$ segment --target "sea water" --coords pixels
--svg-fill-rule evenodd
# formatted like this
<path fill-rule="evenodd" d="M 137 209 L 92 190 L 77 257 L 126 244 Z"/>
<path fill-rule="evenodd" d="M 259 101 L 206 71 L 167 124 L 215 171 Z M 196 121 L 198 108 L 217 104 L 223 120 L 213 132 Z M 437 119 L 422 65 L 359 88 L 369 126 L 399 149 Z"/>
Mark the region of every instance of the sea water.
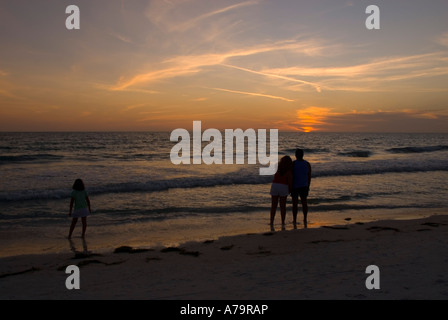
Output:
<path fill-rule="evenodd" d="M 170 160 L 170 152 L 175 143 L 170 141 L 170 132 L 141 132 L 53 133 L 0 133 L 0 256 L 30 253 L 59 252 L 86 246 L 91 250 L 111 249 L 121 245 L 145 247 L 175 245 L 192 240 L 215 239 L 224 235 L 269 231 L 270 187 L 272 176 L 259 176 L 259 166 L 247 164 L 219 165 L 174 165 Z M 309 200 L 309 227 L 388 218 L 412 218 L 435 212 L 444 212 L 448 205 L 446 182 L 448 178 L 448 134 L 320 133 L 302 133 L 280 132 L 278 144 L 279 158 L 288 154 L 293 158 L 296 147 L 304 148 L 305 158 L 311 163 L 313 176 Z M 92 213 L 88 219 L 87 237 L 83 243 L 77 238 L 81 231 L 81 224 L 75 229 L 73 242 L 65 240 L 71 220 L 68 216 L 71 187 L 76 178 L 83 178 L 92 204 Z M 286 229 L 292 229 L 291 207 L 289 198 Z M 280 231 L 279 216 L 274 227 Z"/>

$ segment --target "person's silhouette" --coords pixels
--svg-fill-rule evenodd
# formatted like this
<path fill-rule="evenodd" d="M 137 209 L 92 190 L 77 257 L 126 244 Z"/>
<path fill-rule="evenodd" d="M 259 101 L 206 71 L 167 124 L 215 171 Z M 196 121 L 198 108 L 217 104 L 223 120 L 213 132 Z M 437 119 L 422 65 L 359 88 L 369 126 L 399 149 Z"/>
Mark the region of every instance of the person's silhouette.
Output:
<path fill-rule="evenodd" d="M 297 224 L 298 202 L 298 198 L 300 197 L 304 219 L 304 227 L 307 228 L 307 222 L 308 206 L 307 199 L 311 182 L 311 166 L 309 162 L 303 159 L 304 153 L 302 149 L 296 149 L 295 155 L 297 160 L 293 161 L 293 186 L 291 194 L 292 198 L 293 218 L 293 223 L 295 228 Z"/>
<path fill-rule="evenodd" d="M 278 203 L 280 203 L 282 229 L 285 225 L 286 209 L 286 202 L 288 195 L 291 191 L 292 183 L 292 160 L 290 156 L 285 156 L 279 161 L 278 169 L 274 176 L 271 186 L 270 192 L 272 201 L 271 202 L 271 213 L 270 220 L 271 230 L 273 229 L 274 221 L 275 216 Z"/>

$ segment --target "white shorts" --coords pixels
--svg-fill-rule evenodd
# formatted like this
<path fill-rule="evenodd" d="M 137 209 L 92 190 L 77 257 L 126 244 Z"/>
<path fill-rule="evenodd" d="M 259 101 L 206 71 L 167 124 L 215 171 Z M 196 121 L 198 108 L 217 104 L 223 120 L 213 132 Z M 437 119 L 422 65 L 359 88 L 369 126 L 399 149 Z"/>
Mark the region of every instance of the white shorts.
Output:
<path fill-rule="evenodd" d="M 288 196 L 289 194 L 289 189 L 288 185 L 277 183 L 272 183 L 270 193 L 273 196 L 282 196 L 280 197 Z"/>
<path fill-rule="evenodd" d="M 89 214 L 89 209 L 87 208 L 81 208 L 83 209 L 78 209 L 73 211 L 72 216 L 74 218 L 87 217 Z"/>

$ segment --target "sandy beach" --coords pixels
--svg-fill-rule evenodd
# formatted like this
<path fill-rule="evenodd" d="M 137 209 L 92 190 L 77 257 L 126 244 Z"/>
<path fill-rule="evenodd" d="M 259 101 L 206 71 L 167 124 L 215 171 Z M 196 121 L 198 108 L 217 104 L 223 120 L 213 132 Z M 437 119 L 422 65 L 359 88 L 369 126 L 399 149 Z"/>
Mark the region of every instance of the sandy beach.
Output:
<path fill-rule="evenodd" d="M 203 242 L 190 242 L 177 247 L 142 249 L 127 247 L 125 243 L 114 252 L 98 254 L 94 252 L 19 256 L 2 258 L 0 264 L 0 299 L 139 299 L 162 300 L 195 300 L 250 299 L 261 300 L 334 299 L 448 299 L 448 280 L 446 272 L 448 268 L 448 215 L 436 215 L 427 218 L 414 220 L 389 220 L 338 226 L 270 232 L 227 237 Z M 77 265 L 80 271 L 80 290 L 68 290 L 64 284 L 69 276 L 65 271 L 68 265 Z M 380 289 L 366 289 L 366 268 L 370 265 L 376 265 L 379 269 Z"/>

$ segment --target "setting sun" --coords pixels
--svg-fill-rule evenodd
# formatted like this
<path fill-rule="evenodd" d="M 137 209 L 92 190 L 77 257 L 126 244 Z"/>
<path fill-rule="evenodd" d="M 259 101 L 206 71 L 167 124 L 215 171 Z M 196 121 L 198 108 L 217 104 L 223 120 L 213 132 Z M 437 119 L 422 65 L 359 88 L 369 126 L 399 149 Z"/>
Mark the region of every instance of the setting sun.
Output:
<path fill-rule="evenodd" d="M 319 129 L 326 126 L 324 125 L 326 124 L 325 120 L 330 114 L 330 109 L 326 108 L 316 107 L 307 107 L 309 108 L 301 109 L 297 110 L 297 120 L 296 124 L 303 132 L 320 131 Z"/>

